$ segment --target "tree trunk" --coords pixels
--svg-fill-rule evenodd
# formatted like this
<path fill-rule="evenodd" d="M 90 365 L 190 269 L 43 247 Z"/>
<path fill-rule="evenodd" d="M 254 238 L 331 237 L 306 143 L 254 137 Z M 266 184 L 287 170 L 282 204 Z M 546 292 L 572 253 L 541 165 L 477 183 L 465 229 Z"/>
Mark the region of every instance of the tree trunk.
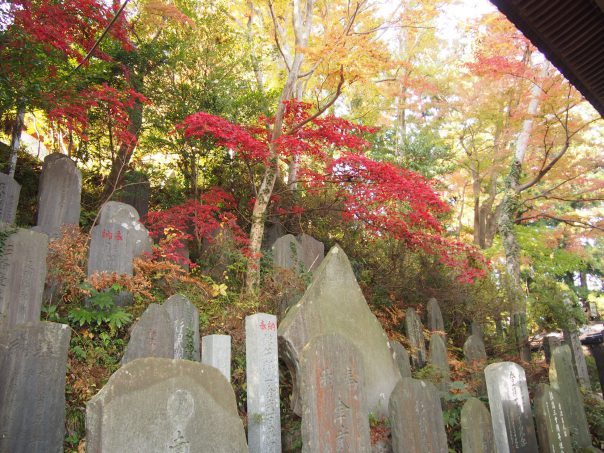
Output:
<path fill-rule="evenodd" d="M 22 131 L 24 123 L 25 110 L 26 104 L 25 99 L 21 98 L 18 102 L 15 122 L 12 130 L 10 150 L 9 169 L 8 175 L 14 178 L 19 150 Z"/>

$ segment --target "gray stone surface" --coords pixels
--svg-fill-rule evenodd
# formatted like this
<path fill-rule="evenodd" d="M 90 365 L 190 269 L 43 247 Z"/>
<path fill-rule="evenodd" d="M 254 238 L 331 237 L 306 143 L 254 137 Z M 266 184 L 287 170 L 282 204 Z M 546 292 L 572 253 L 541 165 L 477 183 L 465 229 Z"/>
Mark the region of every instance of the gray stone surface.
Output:
<path fill-rule="evenodd" d="M 303 233 L 298 236 L 297 240 L 300 244 L 301 258 L 305 271 L 314 272 L 320 265 L 325 256 L 324 244 L 311 236 Z"/>
<path fill-rule="evenodd" d="M 471 335 L 475 335 L 479 337 L 482 341 L 484 339 L 483 336 L 483 327 L 479 322 L 473 321 L 471 324 Z"/>
<path fill-rule="evenodd" d="M 286 234 L 286 230 L 282 224 L 278 222 L 270 222 L 266 224 L 265 229 L 262 248 L 266 250 L 267 249 L 271 249 L 275 242 L 281 237 Z"/>
<path fill-rule="evenodd" d="M 411 368 L 409 355 L 406 349 L 402 345 L 402 344 L 396 341 L 389 341 L 392 351 L 393 357 L 398 367 L 401 377 L 411 377 L 412 373 Z"/>
<path fill-rule="evenodd" d="M 551 360 L 551 354 L 554 349 L 562 344 L 562 340 L 559 336 L 555 335 L 546 335 L 542 341 L 542 345 L 545 359 L 547 364 L 549 364 Z"/>
<path fill-rule="evenodd" d="M 140 318 L 132 327 L 130 338 L 122 359 L 122 365 L 139 358 L 151 357 L 174 358 L 174 325 L 168 313 L 163 306 L 156 304 L 150 304 Z"/>
<path fill-rule="evenodd" d="M 439 394 L 435 386 L 428 382 L 409 378 L 402 378 L 394 389 L 390 397 L 389 407 L 393 449 L 393 453 L 447 453 L 448 447 Z"/>
<path fill-rule="evenodd" d="M 170 297 L 166 300 L 162 306 L 167 312 L 173 326 L 174 340 L 174 354 L 172 358 L 199 361 L 201 360 L 200 351 L 199 313 L 197 308 L 183 295 L 178 294 Z"/>
<path fill-rule="evenodd" d="M 467 400 L 462 409 L 461 414 L 461 429 L 462 449 L 463 453 L 495 453 L 495 448 L 493 431 L 490 413 L 484 404 L 479 399 L 471 397 Z"/>
<path fill-rule="evenodd" d="M 289 310 L 279 327 L 280 354 L 288 366 L 294 379 L 293 407 L 296 413 L 300 414 L 298 381 L 299 359 L 302 350 L 314 337 L 331 333 L 339 334 L 352 343 L 359 349 L 365 371 L 366 382 L 365 389 L 369 411 L 378 416 L 386 416 L 388 399 L 392 390 L 400 378 L 400 373 L 392 357 L 387 337 L 381 325 L 369 308 L 359 287 L 347 257 L 343 250 L 338 246 L 333 246 L 315 273 L 313 281 L 300 301 Z"/>
<path fill-rule="evenodd" d="M 245 318 L 246 344 L 246 368 L 248 435 L 249 449 L 250 453 L 281 453 L 281 434 L 279 388 L 279 376 L 277 334 L 277 319 L 274 315 L 259 313 Z"/>
<path fill-rule="evenodd" d="M 578 386 L 576 377 L 573 368 L 571 351 L 568 345 L 563 345 L 554 349 L 549 371 L 549 376 L 551 387 L 558 392 L 564 412 L 567 418 L 569 430 L 574 441 L 580 447 L 591 447 L 591 439 L 584 409 L 583 399 Z"/>
<path fill-rule="evenodd" d="M 235 396 L 232 388 L 225 378 L 214 368 L 197 362 L 159 358 L 144 358 L 128 363 L 113 374 L 103 389 L 88 402 L 86 414 L 86 445 L 88 453 L 121 453 L 128 452 L 247 453 L 244 429 L 238 414 Z"/>
<path fill-rule="evenodd" d="M 405 323 L 406 333 L 411 349 L 411 357 L 414 368 L 422 368 L 426 363 L 426 352 L 425 341 L 423 333 L 423 326 L 419 317 L 414 308 L 408 308 L 406 312 Z"/>
<path fill-rule="evenodd" d="M 202 363 L 212 366 L 221 372 L 230 383 L 231 381 L 231 337 L 228 335 L 210 335 L 202 337 Z"/>
<path fill-rule="evenodd" d="M 486 361 L 487 356 L 484 343 L 481 338 L 475 335 L 471 335 L 465 342 L 463 347 L 464 357 L 467 363 L 470 364 L 478 362 L 478 363 Z"/>
<path fill-rule="evenodd" d="M 148 212 L 149 208 L 150 190 L 150 185 L 149 180 L 145 174 L 139 171 L 128 171 L 124 176 L 124 180 L 122 188 L 117 192 L 116 199 L 119 201 L 133 206 L 141 217 L 145 216 Z"/>
<path fill-rule="evenodd" d="M 65 408 L 65 383 L 67 354 L 70 338 L 70 330 L 67 325 L 44 322 L 37 322 L 11 326 L 0 323 L 0 451 L 8 453 L 55 453 L 63 451 Z"/>
<path fill-rule="evenodd" d="M 54 153 L 45 157 L 39 185 L 38 204 L 37 229 L 52 238 L 61 237 L 61 226 L 66 225 L 79 225 L 82 183 L 82 176 L 74 161 L 64 154 Z"/>
<path fill-rule="evenodd" d="M 539 444 L 539 449 L 540 453 L 572 453 L 572 444 L 567 422 L 558 393 L 547 384 L 540 384 L 537 390 L 534 400 L 535 414 Z"/>
<path fill-rule="evenodd" d="M 501 362 L 488 365 L 485 369 L 485 375 L 496 447 L 498 452 L 510 452 L 533 453 L 538 450 L 525 373 L 521 366 L 511 362 Z"/>
<path fill-rule="evenodd" d="M 39 321 L 45 280 L 47 269 L 46 260 L 48 248 L 48 237 L 44 234 L 31 230 L 19 229 L 5 240 L 3 253 L 0 257 L 0 320 L 4 320 L 9 324 Z"/>
<path fill-rule="evenodd" d="M 565 342 L 569 347 L 571 352 L 573 364 L 576 376 L 580 384 L 588 389 L 591 388 L 589 375 L 583 349 L 579 337 L 578 330 L 574 329 L 572 330 L 565 330 L 563 333 Z"/>
<path fill-rule="evenodd" d="M 313 338 L 303 351 L 300 360 L 302 412 L 302 453 L 327 452 L 348 452 L 371 453 L 371 444 L 366 402 L 363 391 L 364 373 L 360 351 L 349 341 L 336 333 Z"/>
<path fill-rule="evenodd" d="M 104 203 L 100 210 L 98 222 L 100 224 L 105 224 L 113 222 L 118 223 L 139 221 L 140 217 L 136 209 L 132 206 L 122 202 L 110 201 L 105 203 Z"/>
<path fill-rule="evenodd" d="M 444 335 L 445 331 L 444 322 L 441 311 L 438 301 L 434 298 L 430 298 L 427 304 L 427 325 L 428 329 L 432 332 L 437 331 Z"/>
<path fill-rule="evenodd" d="M 439 383 L 438 387 L 442 390 L 447 391 L 450 380 L 450 370 L 447 353 L 447 349 L 440 333 L 436 331 L 432 333 L 430 341 L 429 358 L 429 362 L 432 366 L 439 379 Z"/>
<path fill-rule="evenodd" d="M 297 272 L 303 267 L 302 254 L 302 250 L 300 244 L 294 236 L 288 233 L 287 235 L 283 236 L 276 240 L 272 247 L 273 259 L 273 266 L 276 268 L 287 269 L 291 269 Z"/>
<path fill-rule="evenodd" d="M 20 189 L 21 187 L 13 178 L 6 174 L 0 172 L 0 222 L 11 224 L 15 222 L 16 215 L 19 199 Z"/>

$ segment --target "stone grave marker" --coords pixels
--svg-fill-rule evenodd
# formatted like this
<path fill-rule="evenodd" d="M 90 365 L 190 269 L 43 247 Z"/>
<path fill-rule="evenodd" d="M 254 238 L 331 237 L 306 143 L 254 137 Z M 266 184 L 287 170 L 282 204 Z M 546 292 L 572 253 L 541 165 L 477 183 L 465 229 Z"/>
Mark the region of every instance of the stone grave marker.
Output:
<path fill-rule="evenodd" d="M 140 217 L 138 213 L 134 207 L 125 203 L 114 201 L 110 201 L 103 204 L 100 210 L 99 215 L 98 224 L 105 224 L 113 222 L 116 223 L 129 223 L 139 221 Z"/>
<path fill-rule="evenodd" d="M 250 453 L 281 453 L 281 434 L 279 388 L 279 375 L 277 337 L 277 319 L 274 315 L 259 313 L 245 318 L 246 344 L 247 411 L 248 419 L 248 440 Z"/>
<path fill-rule="evenodd" d="M 121 202 L 133 206 L 141 218 L 148 213 L 150 196 L 150 183 L 148 178 L 142 171 L 129 171 L 125 173 L 124 178 L 123 185 L 116 195 L 116 199 Z"/>
<path fill-rule="evenodd" d="M 9 324 L 39 321 L 45 280 L 47 269 L 46 260 L 48 248 L 48 237 L 44 234 L 36 232 L 32 230 L 18 229 L 6 239 L 0 260 L 0 320 L 4 320 Z"/>
<path fill-rule="evenodd" d="M 332 333 L 339 334 L 359 349 L 365 371 L 365 391 L 368 404 L 368 410 L 378 416 L 387 416 L 387 405 L 390 394 L 400 377 L 400 373 L 392 356 L 387 337 L 381 325 L 369 308 L 355 278 L 352 268 L 344 251 L 338 246 L 334 246 L 316 271 L 312 282 L 299 302 L 290 308 L 279 327 L 280 354 L 289 368 L 294 381 L 293 402 L 294 411 L 300 415 L 299 388 L 297 377 L 299 373 L 299 358 L 303 349 L 314 337 Z"/>
<path fill-rule="evenodd" d="M 86 445 L 88 453 L 121 453 L 125 452 L 248 453 L 244 429 L 238 414 L 235 396 L 231 386 L 218 370 L 198 362 L 160 358 L 141 358 L 128 363 L 113 374 L 103 389 L 87 403 L 86 418 Z"/>
<path fill-rule="evenodd" d="M 389 406 L 393 453 L 444 453 L 448 451 L 447 441 L 440 400 L 439 393 L 434 385 L 426 381 L 409 378 L 402 378 L 394 389 L 390 397 Z"/>
<path fill-rule="evenodd" d="M 289 269 L 299 272 L 302 262 L 302 250 L 300 244 L 294 236 L 288 233 L 287 235 L 283 236 L 276 240 L 272 247 L 273 257 L 273 264 L 274 268 Z"/>
<path fill-rule="evenodd" d="M 131 331 L 130 339 L 126 348 L 122 361 L 122 365 L 139 358 L 150 357 L 174 358 L 174 325 L 167 311 L 163 306 L 156 304 L 150 304 L 140 318 L 134 325 Z"/>
<path fill-rule="evenodd" d="M 462 449 L 463 453 L 495 453 L 495 445 L 491 417 L 489 411 L 479 399 L 472 397 L 467 400 L 462 409 L 461 414 L 461 427 Z"/>
<path fill-rule="evenodd" d="M 303 351 L 300 360 L 302 412 L 302 453 L 324 452 L 343 453 L 353 452 L 371 453 L 371 444 L 366 402 L 363 391 L 364 371 L 360 351 L 350 342 L 336 333 L 313 338 Z"/>
<path fill-rule="evenodd" d="M 427 323 L 428 329 L 432 332 L 436 331 L 440 333 L 444 336 L 445 332 L 444 322 L 441 311 L 438 301 L 434 298 L 430 298 L 427 305 Z"/>
<path fill-rule="evenodd" d="M 231 381 L 231 337 L 228 335 L 210 335 L 202 337 L 202 363 L 212 366 L 221 372 L 230 383 Z"/>
<path fill-rule="evenodd" d="M 557 335 L 549 334 L 551 335 L 546 335 L 543 339 L 542 343 L 544 354 L 545 359 L 547 364 L 549 364 L 551 360 L 551 354 L 554 349 L 562 344 L 562 339 Z"/>
<path fill-rule="evenodd" d="M 553 349 L 549 372 L 549 379 L 552 388 L 558 392 L 570 433 L 576 444 L 580 447 L 586 448 L 591 446 L 591 437 L 584 409 L 583 399 L 581 395 L 573 367 L 571 352 L 569 345 L 563 345 Z"/>
<path fill-rule="evenodd" d="M 501 362 L 489 365 L 484 369 L 488 395 L 490 405 L 493 429 L 497 451 L 502 452 L 534 453 L 538 451 L 534 425 L 524 369 L 517 364 L 510 362 Z"/>
<path fill-rule="evenodd" d="M 401 377 L 411 377 L 412 375 L 409 355 L 407 351 L 400 342 L 396 341 L 389 341 L 392 351 L 393 357 L 398 367 Z"/>
<path fill-rule="evenodd" d="M 0 221 L 9 224 L 14 224 L 19 200 L 19 196 L 21 187 L 13 178 L 6 174 L 0 172 Z"/>
<path fill-rule="evenodd" d="M 411 354 L 412 362 L 415 368 L 422 368 L 426 363 L 426 350 L 422 323 L 414 308 L 408 308 L 406 312 L 405 323 L 407 337 L 409 341 L 411 349 Z"/>
<path fill-rule="evenodd" d="M 472 320 L 471 327 L 471 335 L 475 335 L 477 336 L 482 340 L 484 340 L 483 336 L 483 326 L 479 322 L 473 321 Z"/>
<path fill-rule="evenodd" d="M 66 225 L 79 225 L 81 202 L 82 176 L 74 161 L 67 156 L 59 153 L 48 154 L 44 160 L 39 186 L 38 203 L 37 230 L 47 234 L 50 238 L 57 238 L 61 236 L 61 226 Z"/>
<path fill-rule="evenodd" d="M 0 451 L 9 453 L 43 453 L 63 451 L 65 408 L 65 383 L 67 356 L 71 332 L 68 325 L 45 322 L 36 322 L 12 326 L 0 322 Z"/>
<path fill-rule="evenodd" d="M 450 369 L 448 361 L 447 350 L 446 346 L 439 332 L 433 332 L 430 339 L 429 362 L 432 366 L 434 370 L 439 376 L 439 388 L 443 391 L 447 391 L 450 380 Z"/>
<path fill-rule="evenodd" d="M 174 352 L 172 358 L 199 361 L 201 360 L 200 351 L 199 316 L 198 309 L 184 296 L 178 294 L 170 297 L 166 300 L 162 306 L 167 312 L 173 326 L 174 340 L 173 338 Z"/>
<path fill-rule="evenodd" d="M 319 266 L 324 258 L 324 244 L 311 236 L 303 233 L 298 236 L 297 240 L 300 244 L 301 258 L 305 271 L 314 272 Z"/>
<path fill-rule="evenodd" d="M 572 444 L 567 422 L 558 393 L 547 384 L 539 384 L 534 400 L 536 424 L 539 441 L 540 453 L 564 453 L 573 451 Z"/>
<path fill-rule="evenodd" d="M 576 376 L 581 385 L 589 389 L 591 388 L 588 370 L 584 354 L 582 345 L 579 338 L 579 332 L 574 328 L 571 330 L 565 330 L 563 333 L 564 337 L 564 341 L 569 347 L 571 352 L 572 360 Z"/>
<path fill-rule="evenodd" d="M 487 360 L 487 356 L 484 343 L 481 338 L 475 335 L 470 335 L 464 344 L 463 349 L 465 361 L 470 364 L 478 362 L 483 362 Z"/>

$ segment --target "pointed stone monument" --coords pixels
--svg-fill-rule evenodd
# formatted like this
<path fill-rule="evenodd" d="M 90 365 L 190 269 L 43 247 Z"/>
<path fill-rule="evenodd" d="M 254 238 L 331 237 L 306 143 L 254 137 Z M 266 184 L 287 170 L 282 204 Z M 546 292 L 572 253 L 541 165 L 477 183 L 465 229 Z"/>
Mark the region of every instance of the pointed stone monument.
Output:
<path fill-rule="evenodd" d="M 386 416 L 389 395 L 401 376 L 392 356 L 387 337 L 381 325 L 369 308 L 354 275 L 352 268 L 344 251 L 338 246 L 333 246 L 314 275 L 313 281 L 300 301 L 289 310 L 278 329 L 280 355 L 288 366 L 294 379 L 293 406 L 296 413 L 301 414 L 298 383 L 300 355 L 303 349 L 313 338 L 330 333 L 339 334 L 354 345 L 359 350 L 366 377 L 365 391 L 368 404 L 368 410 L 378 416 Z"/>
<path fill-rule="evenodd" d="M 411 348 L 411 356 L 413 364 L 416 369 L 422 368 L 426 363 L 426 350 L 425 341 L 423 333 L 423 326 L 414 308 L 408 308 L 406 312 L 405 323 L 407 337 Z"/>
<path fill-rule="evenodd" d="M 467 400 L 462 409 L 461 414 L 461 425 L 462 447 L 463 453 L 495 453 L 495 448 L 493 431 L 491 417 L 489 411 L 479 399 L 471 397 Z"/>
<path fill-rule="evenodd" d="M 444 335 L 445 331 L 444 322 L 441 311 L 440 306 L 438 302 L 435 298 L 430 298 L 427 305 L 427 323 L 428 329 L 432 332 L 438 332 Z"/>

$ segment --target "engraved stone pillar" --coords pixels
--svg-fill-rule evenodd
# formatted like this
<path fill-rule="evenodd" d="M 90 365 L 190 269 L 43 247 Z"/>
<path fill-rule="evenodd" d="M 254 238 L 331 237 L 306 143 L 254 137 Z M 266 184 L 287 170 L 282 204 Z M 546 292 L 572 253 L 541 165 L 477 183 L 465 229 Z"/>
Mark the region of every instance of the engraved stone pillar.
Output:
<path fill-rule="evenodd" d="M 231 337 L 228 335 L 210 335 L 202 337 L 202 363 L 215 367 L 222 373 L 229 382 L 231 382 Z"/>

